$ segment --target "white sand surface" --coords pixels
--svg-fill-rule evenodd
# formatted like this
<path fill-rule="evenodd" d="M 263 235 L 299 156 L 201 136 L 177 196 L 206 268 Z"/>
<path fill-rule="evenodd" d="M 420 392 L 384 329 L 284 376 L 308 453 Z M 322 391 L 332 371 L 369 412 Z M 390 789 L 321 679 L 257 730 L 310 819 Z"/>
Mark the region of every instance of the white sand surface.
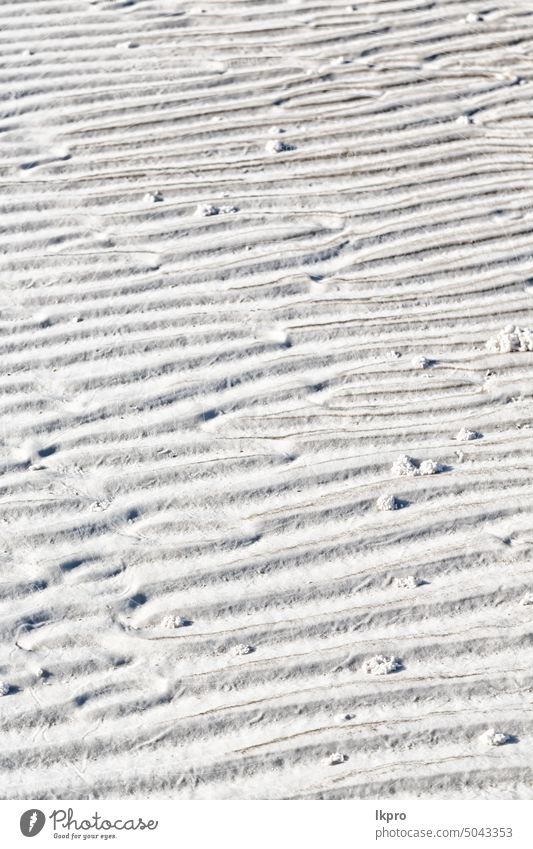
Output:
<path fill-rule="evenodd" d="M 533 798 L 533 604 L 532 516 L 533 260 L 533 6 L 521 0 L 482 4 L 468 0 L 364 0 L 353 4 L 304 0 L 3 0 L 0 6 L 1 173 L 0 794 L 3 798 L 343 799 L 348 798 Z"/>

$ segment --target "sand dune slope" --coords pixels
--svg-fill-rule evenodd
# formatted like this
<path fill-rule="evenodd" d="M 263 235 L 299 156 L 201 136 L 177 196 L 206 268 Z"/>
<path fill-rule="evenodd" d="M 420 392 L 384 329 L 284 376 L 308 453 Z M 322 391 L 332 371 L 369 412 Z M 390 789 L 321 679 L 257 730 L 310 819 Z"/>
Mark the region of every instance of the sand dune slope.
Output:
<path fill-rule="evenodd" d="M 532 426 L 533 161 L 531 157 L 533 13 L 526 1 L 500 0 L 489 9 L 469 0 L 342 2 L 224 0 L 7 0 L 0 5 L 1 380 L 0 575 L 0 792 L 3 798 L 210 798 L 533 797 L 533 535 Z"/>

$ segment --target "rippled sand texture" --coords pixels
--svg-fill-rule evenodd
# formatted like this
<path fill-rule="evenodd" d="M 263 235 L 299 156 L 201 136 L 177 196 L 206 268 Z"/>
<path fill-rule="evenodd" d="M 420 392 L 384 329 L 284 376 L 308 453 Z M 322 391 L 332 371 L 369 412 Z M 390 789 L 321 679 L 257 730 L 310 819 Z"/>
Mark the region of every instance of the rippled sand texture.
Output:
<path fill-rule="evenodd" d="M 129 0 L 7 0 L 0 5 L 2 254 L 1 291 L 0 693 L 0 783 L 3 798 L 192 798 L 533 797 L 532 335 L 533 15 L 530 3 L 399 0 L 368 2 Z"/>

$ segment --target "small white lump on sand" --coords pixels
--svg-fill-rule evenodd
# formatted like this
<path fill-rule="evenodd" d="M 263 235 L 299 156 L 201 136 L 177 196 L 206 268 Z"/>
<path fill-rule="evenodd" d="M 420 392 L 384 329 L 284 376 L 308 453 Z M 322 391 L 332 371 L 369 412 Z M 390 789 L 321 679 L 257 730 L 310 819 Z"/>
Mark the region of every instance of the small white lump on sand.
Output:
<path fill-rule="evenodd" d="M 533 605 L 533 592 L 528 592 L 521 598 L 520 603 L 521 605 L 526 606 Z"/>
<path fill-rule="evenodd" d="M 265 148 L 268 153 L 278 153 L 293 150 L 294 146 L 280 140 L 271 140 L 266 143 Z"/>
<path fill-rule="evenodd" d="M 203 217 L 208 217 L 223 214 L 235 213 L 239 211 L 238 207 L 231 205 L 227 205 L 219 207 L 214 205 L 198 205 L 195 215 Z"/>
<path fill-rule="evenodd" d="M 145 195 L 145 199 L 146 201 L 157 202 L 161 202 L 165 199 L 161 191 L 153 191 L 155 192 L 150 192 Z"/>
<path fill-rule="evenodd" d="M 504 733 L 496 731 L 493 727 L 485 731 L 484 733 L 480 735 L 479 740 L 487 746 L 499 746 L 504 745 L 510 742 L 512 738 L 508 735 Z"/>
<path fill-rule="evenodd" d="M 419 463 L 411 457 L 407 455 L 400 455 L 391 467 L 391 472 L 395 477 L 406 476 L 424 476 L 436 474 L 443 470 L 442 466 L 434 460 L 428 459 Z"/>
<path fill-rule="evenodd" d="M 391 511 L 399 509 L 401 505 L 397 498 L 393 495 L 389 494 L 382 494 L 376 501 L 376 506 L 379 511 Z"/>
<path fill-rule="evenodd" d="M 418 474 L 422 476 L 432 475 L 440 473 L 442 470 L 442 466 L 434 460 L 429 459 L 421 462 L 418 468 Z"/>
<path fill-rule="evenodd" d="M 197 208 L 195 213 L 197 216 L 206 217 L 217 215 L 219 214 L 219 207 L 212 205 L 199 205 Z"/>
<path fill-rule="evenodd" d="M 399 658 L 392 656 L 377 655 L 364 661 L 362 665 L 362 671 L 368 674 L 375 675 L 384 675 L 392 673 L 399 670 L 402 664 Z"/>
<path fill-rule="evenodd" d="M 348 756 L 342 753 L 335 752 L 325 757 L 325 765 L 332 766 L 341 764 L 348 760 Z"/>
<path fill-rule="evenodd" d="M 236 656 L 240 656 L 247 655 L 251 653 L 255 650 L 253 646 L 246 644 L 238 644 L 232 647 L 232 653 Z"/>
<path fill-rule="evenodd" d="M 433 362 L 432 360 L 426 357 L 421 355 L 416 355 L 418 356 L 413 357 L 412 362 L 413 367 L 418 369 L 422 369 L 422 370 L 430 368 Z"/>
<path fill-rule="evenodd" d="M 161 620 L 160 627 L 166 629 L 174 629 L 182 627 L 187 624 L 188 620 L 178 615 L 167 615 Z"/>
<path fill-rule="evenodd" d="M 458 441 L 469 441 L 476 440 L 482 438 L 482 434 L 477 431 L 469 430 L 468 428 L 462 427 L 458 432 L 454 438 Z"/>
<path fill-rule="evenodd" d="M 497 334 L 487 340 L 486 346 L 489 351 L 503 353 L 533 351 L 533 331 L 527 328 L 523 328 L 513 325 L 508 325 Z"/>
<path fill-rule="evenodd" d="M 343 55 L 332 58 L 329 63 L 333 66 L 339 66 L 345 64 L 349 64 L 352 60 L 347 56 Z"/>
<path fill-rule="evenodd" d="M 412 476 L 416 475 L 418 470 L 415 461 L 407 455 L 400 455 L 394 463 L 391 469 L 392 474 L 397 477 L 404 476 Z"/>
<path fill-rule="evenodd" d="M 7 682 L 3 681 L 0 681 L 0 696 L 7 696 L 10 690 L 10 686 Z"/>
<path fill-rule="evenodd" d="M 403 577 L 397 578 L 395 582 L 397 587 L 403 589 L 413 589 L 421 585 L 422 581 L 414 576 L 410 575 Z"/>

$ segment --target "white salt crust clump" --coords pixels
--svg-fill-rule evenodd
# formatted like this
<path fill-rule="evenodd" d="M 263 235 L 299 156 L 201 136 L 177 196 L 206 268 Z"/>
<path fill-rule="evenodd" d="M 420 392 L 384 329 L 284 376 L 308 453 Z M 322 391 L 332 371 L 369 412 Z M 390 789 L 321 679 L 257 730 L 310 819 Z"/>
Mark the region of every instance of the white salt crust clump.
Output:
<path fill-rule="evenodd" d="M 180 616 L 176 615 L 166 615 L 161 621 L 160 627 L 166 629 L 174 629 L 182 627 L 187 624 L 188 620 Z"/>
<path fill-rule="evenodd" d="M 424 476 L 436 474 L 440 473 L 442 470 L 442 466 L 438 463 L 430 459 L 422 461 L 418 468 L 418 474 Z"/>
<path fill-rule="evenodd" d="M 376 506 L 379 511 L 390 511 L 399 509 L 401 505 L 397 498 L 393 495 L 388 494 L 384 494 L 379 497 L 376 502 Z"/>
<path fill-rule="evenodd" d="M 0 681 L 0 697 L 8 695 L 8 694 L 10 690 L 10 686 L 7 682 L 3 681 Z"/>
<path fill-rule="evenodd" d="M 467 429 L 463 427 L 459 431 L 454 438 L 458 441 L 470 441 L 482 438 L 482 434 L 480 432 Z"/>
<path fill-rule="evenodd" d="M 348 756 L 342 753 L 336 752 L 329 755 L 325 758 L 325 764 L 329 766 L 338 765 L 343 763 L 348 760 Z"/>
<path fill-rule="evenodd" d="M 416 475 L 418 470 L 414 460 L 407 455 L 400 455 L 394 463 L 391 469 L 392 474 L 398 477 L 403 476 L 412 476 Z"/>
<path fill-rule="evenodd" d="M 533 605 L 533 592 L 529 592 L 524 595 L 520 601 L 520 604 L 524 606 Z"/>
<path fill-rule="evenodd" d="M 493 727 L 480 735 L 479 740 L 487 746 L 499 746 L 507 744 L 511 741 L 511 736 L 501 732 L 497 732 Z"/>
<path fill-rule="evenodd" d="M 351 63 L 352 60 L 347 56 L 342 55 L 342 56 L 335 57 L 330 60 L 330 64 L 333 66 L 338 66 Z"/>
<path fill-rule="evenodd" d="M 271 140 L 266 143 L 265 148 L 267 152 L 272 153 L 278 153 L 293 150 L 294 146 L 287 143 L 281 140 Z"/>
<path fill-rule="evenodd" d="M 218 214 L 219 208 L 213 205 L 199 205 L 196 210 L 196 215 L 206 217 Z"/>
<path fill-rule="evenodd" d="M 415 576 L 409 575 L 410 576 L 401 577 L 396 579 L 396 587 L 403 589 L 413 589 L 421 585 L 422 581 Z"/>
<path fill-rule="evenodd" d="M 250 654 L 254 651 L 254 647 L 250 645 L 244 644 L 236 644 L 232 649 L 232 653 L 236 656 L 241 656 Z"/>
<path fill-rule="evenodd" d="M 206 217 L 222 214 L 226 214 L 235 213 L 239 211 L 237 206 L 224 206 L 220 207 L 213 205 L 198 205 L 195 215 L 199 216 Z"/>
<path fill-rule="evenodd" d="M 161 191 L 156 191 L 154 192 L 150 192 L 145 195 L 145 199 L 146 201 L 157 202 L 161 202 L 165 199 Z"/>
<path fill-rule="evenodd" d="M 408 476 L 412 477 L 421 475 L 424 476 L 436 474 L 442 471 L 442 466 L 433 460 L 425 460 L 419 463 L 411 457 L 407 455 L 400 455 L 391 468 L 391 472 L 395 477 Z"/>
<path fill-rule="evenodd" d="M 385 675 L 397 671 L 401 668 L 401 662 L 399 658 L 392 656 L 377 655 L 364 661 L 362 665 L 362 669 L 365 673 L 373 675 Z"/>
<path fill-rule="evenodd" d="M 486 348 L 490 351 L 504 353 L 533 351 L 533 331 L 527 328 L 522 328 L 512 325 L 507 325 L 504 329 L 494 336 L 488 339 L 486 343 Z"/>
<path fill-rule="evenodd" d="M 412 360 L 412 364 L 414 368 L 421 369 L 428 369 L 432 364 L 432 360 L 424 356 L 415 356 Z"/>

